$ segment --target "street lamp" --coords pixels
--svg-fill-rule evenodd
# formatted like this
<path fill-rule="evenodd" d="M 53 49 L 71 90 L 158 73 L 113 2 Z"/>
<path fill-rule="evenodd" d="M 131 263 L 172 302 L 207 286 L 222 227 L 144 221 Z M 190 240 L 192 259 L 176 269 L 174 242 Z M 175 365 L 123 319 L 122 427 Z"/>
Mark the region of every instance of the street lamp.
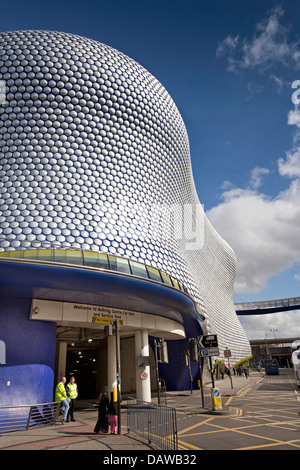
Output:
<path fill-rule="evenodd" d="M 270 329 L 270 332 L 271 330 L 274 334 L 275 342 L 275 349 L 276 347 L 276 343 L 277 341 L 276 336 L 276 332 L 279 330 L 277 329 Z M 280 355 L 279 357 L 279 365 L 280 363 Z"/>
<path fill-rule="evenodd" d="M 266 354 L 269 354 L 269 358 L 272 359 L 271 349 L 270 346 L 267 341 L 267 332 L 265 332 L 266 338 Z"/>
<path fill-rule="evenodd" d="M 279 330 L 277 329 L 270 329 L 270 332 L 271 330 L 274 334 L 275 342 L 277 340 L 276 337 L 275 331 L 276 332 Z"/>

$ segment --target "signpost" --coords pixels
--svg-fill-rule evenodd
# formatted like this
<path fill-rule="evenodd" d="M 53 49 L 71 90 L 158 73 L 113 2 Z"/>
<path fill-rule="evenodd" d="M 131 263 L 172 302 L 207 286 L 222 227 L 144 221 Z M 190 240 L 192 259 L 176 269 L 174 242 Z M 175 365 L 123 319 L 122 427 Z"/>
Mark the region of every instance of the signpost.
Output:
<path fill-rule="evenodd" d="M 158 398 L 158 404 L 160 404 L 160 393 L 161 387 L 159 377 L 158 362 L 164 363 L 168 363 L 168 359 L 167 344 L 165 340 L 161 339 L 158 340 L 154 340 L 155 352 L 156 373 L 157 386 Z"/>
<path fill-rule="evenodd" d="M 227 348 L 227 349 L 224 350 L 224 358 L 225 356 L 228 360 L 228 367 L 230 380 L 231 384 L 231 388 L 233 389 L 233 385 L 232 381 L 231 372 L 230 368 L 229 359 L 231 356 L 231 350 Z"/>
<path fill-rule="evenodd" d="M 197 336 L 197 342 L 199 349 L 199 357 L 209 357 L 209 362 L 211 374 L 212 386 L 211 392 L 212 404 L 212 408 L 215 412 L 216 409 L 222 409 L 221 396 L 219 390 L 215 386 L 213 371 L 211 356 L 219 356 L 219 352 L 217 336 L 218 335 L 213 334 L 209 335 Z"/>
<path fill-rule="evenodd" d="M 217 335 L 213 334 L 209 335 L 205 335 L 199 336 L 197 338 L 197 342 L 199 350 L 199 356 L 202 357 L 209 357 L 209 363 L 210 367 L 212 384 L 213 388 L 215 387 L 214 380 L 212 364 L 211 356 L 218 356 L 219 354 Z"/>
<path fill-rule="evenodd" d="M 190 338 L 190 344 L 191 360 L 196 360 L 196 356 L 198 356 L 199 363 L 200 369 L 201 382 L 202 402 L 204 408 L 203 388 L 202 377 L 202 373 L 201 358 L 205 357 L 209 357 L 209 363 L 211 375 L 212 385 L 211 393 L 212 403 L 213 410 L 222 409 L 221 396 L 219 390 L 215 386 L 213 371 L 212 362 L 211 356 L 219 356 L 220 354 L 218 343 L 217 335 L 213 334 L 209 335 L 202 335 L 195 338 Z"/>

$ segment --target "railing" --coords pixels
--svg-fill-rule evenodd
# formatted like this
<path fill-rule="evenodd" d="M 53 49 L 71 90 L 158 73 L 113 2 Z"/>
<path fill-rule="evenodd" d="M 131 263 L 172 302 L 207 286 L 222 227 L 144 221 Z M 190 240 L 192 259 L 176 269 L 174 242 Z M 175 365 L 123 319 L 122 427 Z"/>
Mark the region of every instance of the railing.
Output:
<path fill-rule="evenodd" d="M 54 424 L 58 417 L 60 407 L 60 403 L 54 402 L 46 403 L 31 405 L 7 406 L 0 406 L 0 434 L 21 430 L 27 430 L 33 427 L 40 426 L 46 426 Z"/>
<path fill-rule="evenodd" d="M 164 450 L 178 450 L 178 439 L 177 428 L 176 409 L 165 405 L 160 405 L 129 398 L 128 400 L 127 415 L 127 425 L 129 433 L 133 433 L 156 445 Z"/>

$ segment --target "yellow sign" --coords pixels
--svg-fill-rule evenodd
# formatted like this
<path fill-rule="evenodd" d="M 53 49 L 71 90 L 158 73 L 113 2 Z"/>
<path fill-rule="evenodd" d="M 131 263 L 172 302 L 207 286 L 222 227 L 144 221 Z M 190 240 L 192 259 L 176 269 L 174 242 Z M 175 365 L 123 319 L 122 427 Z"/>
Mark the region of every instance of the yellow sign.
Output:
<path fill-rule="evenodd" d="M 108 324 L 112 323 L 113 320 L 110 318 L 106 318 L 95 316 L 92 317 L 92 322 L 95 323 Z M 118 320 L 120 326 L 124 325 L 123 324 L 123 320 Z"/>

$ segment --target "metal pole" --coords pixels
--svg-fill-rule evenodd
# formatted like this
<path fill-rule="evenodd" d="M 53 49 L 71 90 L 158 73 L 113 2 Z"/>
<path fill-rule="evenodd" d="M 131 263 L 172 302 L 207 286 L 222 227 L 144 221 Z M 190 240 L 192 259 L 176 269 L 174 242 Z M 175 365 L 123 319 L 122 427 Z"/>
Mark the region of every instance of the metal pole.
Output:
<path fill-rule="evenodd" d="M 118 434 L 121 434 L 121 413 L 120 392 L 120 367 L 119 346 L 119 330 L 118 319 L 113 322 L 115 323 L 116 343 L 116 364 L 117 384 L 117 401 L 118 421 Z"/>
<path fill-rule="evenodd" d="M 158 404 L 160 404 L 160 388 L 159 378 L 158 363 L 157 347 L 158 348 L 157 342 L 158 341 L 154 340 L 155 351 L 155 355 L 156 371 L 157 388 L 158 396 Z"/>
<path fill-rule="evenodd" d="M 233 385 L 231 373 L 231 369 L 229 363 L 229 359 L 228 362 L 228 367 L 230 380 L 231 384 L 231 388 L 233 389 Z"/>
<path fill-rule="evenodd" d="M 211 374 L 212 386 L 212 388 L 215 388 L 214 375 L 213 376 L 212 360 L 210 355 L 209 357 L 209 362 Z"/>
<path fill-rule="evenodd" d="M 187 352 L 188 366 L 189 370 L 190 382 L 191 395 L 193 393 L 192 386 L 192 378 L 191 367 L 190 354 L 188 350 Z"/>
<path fill-rule="evenodd" d="M 200 378 L 200 383 L 201 393 L 202 403 L 202 407 L 206 406 L 204 405 L 204 401 L 203 384 L 203 380 L 202 365 L 201 358 L 199 355 L 199 362 Z"/>

